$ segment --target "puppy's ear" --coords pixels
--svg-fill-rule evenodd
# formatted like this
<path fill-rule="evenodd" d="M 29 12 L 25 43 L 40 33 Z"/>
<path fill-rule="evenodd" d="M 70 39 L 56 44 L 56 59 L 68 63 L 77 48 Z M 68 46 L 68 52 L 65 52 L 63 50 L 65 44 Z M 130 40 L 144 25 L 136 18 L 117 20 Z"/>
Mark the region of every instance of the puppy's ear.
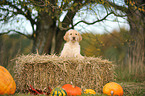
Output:
<path fill-rule="evenodd" d="M 78 34 L 79 38 L 79 43 L 82 39 L 82 37 L 80 33 Z"/>
<path fill-rule="evenodd" d="M 69 41 L 68 34 L 69 36 L 69 32 L 66 32 L 64 36 L 64 40 L 68 42 Z"/>

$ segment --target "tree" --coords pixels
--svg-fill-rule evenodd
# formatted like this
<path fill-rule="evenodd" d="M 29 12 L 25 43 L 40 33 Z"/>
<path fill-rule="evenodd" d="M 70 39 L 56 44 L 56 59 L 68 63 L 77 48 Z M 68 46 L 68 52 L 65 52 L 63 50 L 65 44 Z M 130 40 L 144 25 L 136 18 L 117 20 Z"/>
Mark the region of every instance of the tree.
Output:
<path fill-rule="evenodd" d="M 116 2 L 109 2 L 110 6 L 111 4 L 115 10 L 120 10 L 125 13 L 128 18 L 127 19 L 129 23 L 130 27 L 130 35 L 132 36 L 132 40 L 133 38 L 131 45 L 130 43 L 129 54 L 129 66 L 130 72 L 135 73 L 137 73 L 141 71 L 143 74 L 145 63 L 145 58 L 144 60 L 145 54 L 145 1 L 143 0 L 124 0 L 125 4 L 124 6 L 120 6 L 116 4 L 114 3 Z"/>
<path fill-rule="evenodd" d="M 79 10 L 85 6 L 87 7 L 87 9 L 91 10 L 92 6 L 95 6 L 95 4 L 97 5 L 98 3 L 101 4 L 105 1 L 102 0 L 3 0 L 2 4 L 1 2 L 0 5 L 0 9 L 2 12 L 0 16 L 2 16 L 1 17 L 0 21 L 4 22 L 15 19 L 14 17 L 15 17 L 20 14 L 26 17 L 26 19 L 30 21 L 33 31 L 32 35 L 27 35 L 17 30 L 9 30 L 6 32 L 1 32 L 0 35 L 5 34 L 12 32 L 16 32 L 17 33 L 25 36 L 28 38 L 33 40 L 33 52 L 35 53 L 37 49 L 39 52 L 39 54 L 46 53 L 48 54 L 53 53 L 59 53 L 63 42 L 63 37 L 66 31 L 70 29 L 72 29 L 78 24 L 83 22 L 83 23 L 91 25 L 96 23 L 104 20 L 111 14 L 113 14 L 113 12 L 109 12 L 106 8 L 106 16 L 105 16 L 101 19 L 97 19 L 93 22 L 90 23 L 83 20 L 79 21 L 78 22 L 74 24 L 73 21 L 73 19 L 76 14 Z M 63 20 L 61 21 L 60 22 L 60 17 L 64 11 L 67 14 L 65 15 Z M 34 12 L 35 10 L 35 14 Z M 36 29 L 35 27 L 36 25 Z"/>
<path fill-rule="evenodd" d="M 128 50 L 128 46 L 130 42 L 130 36 L 128 31 L 123 28 L 121 28 L 119 32 L 115 30 L 110 33 L 106 34 L 107 33 L 101 34 L 84 33 L 82 35 L 83 39 L 81 43 L 80 42 L 82 49 L 82 54 L 84 54 L 86 56 L 94 56 L 99 57 L 101 56 L 103 58 L 108 59 L 112 61 L 115 61 L 116 64 L 121 64 L 123 62 L 125 67 L 126 67 L 125 65 L 127 62 Z"/>
<path fill-rule="evenodd" d="M 19 54 L 27 54 L 31 52 L 32 44 L 32 40 L 28 39 L 24 36 L 17 34 L 13 34 L 7 35 L 8 34 L 0 36 L 0 45 L 1 43 L 0 50 L 0 63 L 1 61 L 0 65 L 5 66 L 3 67 L 8 67 L 8 66 L 12 67 L 14 64 L 10 61 L 13 59 Z"/>
<path fill-rule="evenodd" d="M 104 45 L 102 41 L 101 42 L 102 35 L 98 34 L 88 33 L 82 33 L 83 40 L 82 40 L 80 44 L 82 49 L 83 50 L 81 50 L 83 55 L 88 56 L 96 56 L 94 57 L 102 56 L 103 51 L 102 50 L 102 49 Z"/>
<path fill-rule="evenodd" d="M 122 17 L 127 16 L 127 19 L 130 25 L 130 33 L 134 41 L 131 43 L 129 51 L 130 65 L 130 67 L 133 67 L 133 65 L 139 66 L 137 67 L 139 68 L 135 67 L 136 72 L 140 67 L 143 72 L 144 60 L 144 50 L 145 44 L 144 39 L 145 35 L 145 15 L 144 17 L 145 11 L 145 1 L 143 0 L 123 0 L 124 2 L 120 4 L 115 2 L 118 0 L 1 0 L 0 5 L 0 11 L 1 9 L 0 17 L 0 21 L 5 23 L 15 19 L 16 16 L 20 14 L 24 16 L 30 21 L 33 31 L 32 35 L 27 35 L 17 30 L 10 30 L 3 32 L 0 33 L 0 35 L 12 32 L 13 31 L 20 34 L 25 36 L 33 40 L 33 51 L 34 53 L 37 49 L 38 50 L 40 54 L 45 53 L 49 54 L 52 53 L 59 53 L 63 42 L 63 37 L 66 31 L 70 29 L 73 29 L 77 24 L 84 23 L 90 25 L 94 24 L 101 21 L 106 20 L 107 17 L 112 14 L 116 16 Z M 84 8 L 96 14 L 96 18 L 94 21 L 90 22 L 86 20 L 81 20 L 75 23 L 73 21 L 74 18 L 79 11 Z M 98 16 L 98 12 L 97 14 L 95 9 L 94 11 L 93 5 L 94 6 L 100 5 L 98 4 L 103 5 L 106 15 L 100 19 Z M 60 20 L 61 15 L 65 12 L 66 14 L 63 20 Z M 134 70 L 133 68 L 131 71 Z"/>

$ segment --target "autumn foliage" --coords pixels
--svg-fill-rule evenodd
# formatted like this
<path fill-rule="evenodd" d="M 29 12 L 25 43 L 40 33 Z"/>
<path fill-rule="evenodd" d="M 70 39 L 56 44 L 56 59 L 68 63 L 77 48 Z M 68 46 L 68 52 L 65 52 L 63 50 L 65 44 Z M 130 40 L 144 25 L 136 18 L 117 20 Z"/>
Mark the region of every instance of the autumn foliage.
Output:
<path fill-rule="evenodd" d="M 113 61 L 122 61 L 125 57 L 126 53 L 127 55 L 128 45 L 132 42 L 134 41 L 131 41 L 131 36 L 130 38 L 129 32 L 122 28 L 121 30 L 120 28 L 120 32 L 114 30 L 112 33 L 98 34 L 88 33 L 84 33 L 82 34 L 83 38 L 82 43 L 81 41 L 82 49 L 82 54 L 86 55 L 87 56 L 97 56 L 101 57 L 100 56 L 104 58 L 107 58 Z"/>

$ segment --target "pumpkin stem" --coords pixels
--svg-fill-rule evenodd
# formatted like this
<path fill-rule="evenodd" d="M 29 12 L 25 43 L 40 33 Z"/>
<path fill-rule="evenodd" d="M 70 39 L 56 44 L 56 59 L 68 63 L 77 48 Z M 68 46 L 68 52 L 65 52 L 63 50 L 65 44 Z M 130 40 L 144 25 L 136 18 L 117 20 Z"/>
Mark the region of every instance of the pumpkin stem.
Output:
<path fill-rule="evenodd" d="M 111 92 L 111 96 L 113 96 L 114 92 L 112 90 Z"/>
<path fill-rule="evenodd" d="M 75 85 L 72 85 L 73 88 L 75 88 Z"/>
<path fill-rule="evenodd" d="M 71 84 L 74 89 L 75 87 L 75 83 L 74 85 L 72 81 L 71 80 Z"/>

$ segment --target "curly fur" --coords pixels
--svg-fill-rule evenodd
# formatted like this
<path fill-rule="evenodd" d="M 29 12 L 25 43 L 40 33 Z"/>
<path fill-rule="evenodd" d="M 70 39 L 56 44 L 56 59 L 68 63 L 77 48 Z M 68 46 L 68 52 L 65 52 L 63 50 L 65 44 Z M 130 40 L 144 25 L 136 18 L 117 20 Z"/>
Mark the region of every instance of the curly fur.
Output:
<path fill-rule="evenodd" d="M 80 47 L 79 43 L 82 39 L 82 37 L 79 32 L 78 32 L 75 30 L 70 30 L 68 31 L 67 31 L 64 37 L 64 39 L 66 42 L 64 45 L 63 50 L 61 52 L 60 57 L 73 57 L 84 58 L 80 53 Z"/>

